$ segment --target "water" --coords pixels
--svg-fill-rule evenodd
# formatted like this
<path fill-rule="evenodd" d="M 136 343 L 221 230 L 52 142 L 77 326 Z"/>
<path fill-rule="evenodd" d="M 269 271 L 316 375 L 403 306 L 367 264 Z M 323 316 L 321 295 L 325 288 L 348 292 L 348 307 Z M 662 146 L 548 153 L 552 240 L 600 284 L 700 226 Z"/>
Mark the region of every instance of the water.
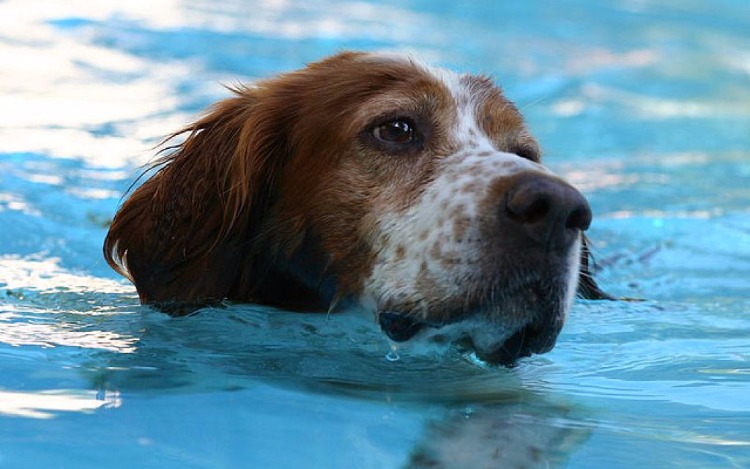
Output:
<path fill-rule="evenodd" d="M 478 2 L 276 2 L 67 2 L 6 0 L 0 4 L 0 439 L 0 467 L 358 467 L 369 468 L 430 467 L 709 468 L 750 467 L 750 34 L 750 6 L 743 1 Z M 227 95 L 221 86 L 295 68 L 343 48 L 407 50 L 443 66 L 493 75 L 522 109 L 546 151 L 548 164 L 583 189 L 597 215 L 590 233 L 599 265 L 598 278 L 610 293 L 644 301 L 578 302 L 553 352 L 525 360 L 513 370 L 486 367 L 458 349 L 392 348 L 370 321 L 355 314 L 310 316 L 243 305 L 176 320 L 138 305 L 134 289 L 109 270 L 99 255 L 107 221 L 161 137 L 187 122 L 207 104 Z"/>

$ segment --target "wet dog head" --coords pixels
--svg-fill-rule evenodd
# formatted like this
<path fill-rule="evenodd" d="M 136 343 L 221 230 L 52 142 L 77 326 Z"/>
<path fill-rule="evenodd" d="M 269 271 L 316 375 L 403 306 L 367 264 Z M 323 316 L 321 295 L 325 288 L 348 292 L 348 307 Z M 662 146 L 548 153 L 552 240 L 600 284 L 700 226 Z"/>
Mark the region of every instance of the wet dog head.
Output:
<path fill-rule="evenodd" d="M 105 243 L 105 255 L 112 266 L 134 282 L 144 303 L 197 305 L 214 300 L 252 301 L 292 308 L 327 307 L 346 297 L 372 310 L 385 334 L 401 342 L 430 330 L 448 330 L 470 341 L 482 359 L 510 365 L 519 357 L 552 349 L 581 280 L 589 292 L 599 292 L 586 271 L 583 233 L 591 222 L 591 210 L 582 194 L 541 165 L 539 149 L 516 108 L 489 79 L 430 67 L 405 56 L 359 53 L 343 53 L 297 71 L 236 90 L 236 96 L 217 104 L 211 113 L 183 131 L 189 136 L 163 159 L 161 168 L 129 197 L 116 216 Z"/>

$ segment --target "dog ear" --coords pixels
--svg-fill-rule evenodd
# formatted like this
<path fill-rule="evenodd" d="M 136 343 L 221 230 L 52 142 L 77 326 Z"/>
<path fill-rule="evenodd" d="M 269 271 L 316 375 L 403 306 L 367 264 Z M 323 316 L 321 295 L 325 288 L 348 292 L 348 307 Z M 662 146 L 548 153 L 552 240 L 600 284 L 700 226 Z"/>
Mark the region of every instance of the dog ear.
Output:
<path fill-rule="evenodd" d="M 588 245 L 588 241 L 585 235 L 582 239 L 581 257 L 579 278 L 577 295 L 584 299 L 607 300 L 614 300 L 616 298 L 603 291 L 598 285 L 591 272 L 590 265 L 591 254 Z"/>
<path fill-rule="evenodd" d="M 286 158 L 283 125 L 277 118 L 284 113 L 264 106 L 262 90 L 241 88 L 234 90 L 235 96 L 219 103 L 203 118 L 171 136 L 168 140 L 186 135 L 184 142 L 165 149 L 169 152 L 154 165 L 158 170 L 144 183 L 133 192 L 117 212 L 104 243 L 104 255 L 110 266 L 133 282 L 143 303 L 204 303 L 229 297 L 244 301 L 261 267 L 253 254 L 253 237 L 257 235 L 273 194 L 277 175 Z"/>

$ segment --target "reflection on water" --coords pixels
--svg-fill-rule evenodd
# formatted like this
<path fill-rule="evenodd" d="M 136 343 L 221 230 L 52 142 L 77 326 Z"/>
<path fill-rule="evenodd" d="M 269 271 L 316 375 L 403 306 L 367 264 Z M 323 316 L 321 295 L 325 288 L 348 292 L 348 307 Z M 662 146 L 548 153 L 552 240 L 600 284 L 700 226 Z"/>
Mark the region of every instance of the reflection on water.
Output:
<path fill-rule="evenodd" d="M 0 305 L 0 342 L 13 346 L 29 346 L 52 347 L 61 346 L 108 350 L 121 353 L 132 353 L 139 338 L 128 334 L 124 335 L 107 328 L 117 321 L 116 315 L 121 314 L 114 304 L 124 302 L 130 305 L 134 297 L 131 287 L 115 281 L 67 271 L 59 266 L 59 258 L 21 258 L 17 256 L 0 256 L 0 271 L 4 272 L 0 285 L 6 299 Z"/>
<path fill-rule="evenodd" d="M 41 419 L 49 419 L 62 412 L 92 412 L 103 407 L 110 408 L 120 407 L 120 399 L 118 393 L 99 393 L 91 391 L 73 390 L 50 390 L 34 392 L 11 392 L 0 390 L 0 416 L 21 417 Z"/>
<path fill-rule="evenodd" d="M 597 85 L 588 85 L 581 88 L 578 96 L 573 99 L 560 100 L 553 104 L 553 111 L 560 116 L 569 117 L 589 111 L 593 108 L 600 107 L 627 107 L 628 111 L 638 118 L 647 121 L 657 119 L 694 118 L 705 119 L 709 118 L 734 117 L 748 118 L 750 114 L 746 104 L 750 97 L 750 92 L 738 101 L 717 101 L 713 99 L 705 99 L 701 101 L 690 101 L 683 99 L 671 99 L 658 97 Z"/>
<path fill-rule="evenodd" d="M 62 3 L 44 2 L 36 6 L 45 11 L 46 21 L 36 8 L 31 8 L 23 1 L 3 2 L 3 37 L 13 39 L 0 42 L 0 56 L 7 65 L 0 76 L 0 109 L 14 111 L 0 113 L 0 135 L 4 152 L 35 152 L 57 157 L 78 157 L 98 167 L 119 167 L 125 162 L 137 161 L 153 143 L 186 117 L 173 114 L 179 100 L 175 93 L 179 79 L 191 71 L 184 64 L 147 61 L 129 54 L 81 40 L 80 36 L 70 37 L 62 36 L 54 25 L 44 23 L 55 18 L 65 18 L 78 14 L 93 19 L 106 19 L 115 14 L 110 6 L 96 2 L 75 1 Z M 147 6 L 152 11 L 158 7 L 151 2 L 127 2 L 122 8 L 130 8 L 132 13 L 143 12 Z"/>
<path fill-rule="evenodd" d="M 4 273 L 0 286 L 11 294 L 13 290 L 19 290 L 28 289 L 34 292 L 46 293 L 61 292 L 98 292 L 104 294 L 122 294 L 134 292 L 133 287 L 122 282 L 111 279 L 90 276 L 83 273 L 74 273 L 60 267 L 60 258 L 37 256 L 24 258 L 13 255 L 0 256 L 0 267 Z"/>
<path fill-rule="evenodd" d="M 132 353 L 138 340 L 136 337 L 124 337 L 119 334 L 108 331 L 96 330 L 85 330 L 92 326 L 76 322 L 69 322 L 53 317 L 40 317 L 27 312 L 15 314 L 11 311 L 0 312 L 0 325 L 2 329 L 0 333 L 0 342 L 13 346 L 34 346 L 47 347 L 64 346 L 108 350 L 123 353 Z"/>
<path fill-rule="evenodd" d="M 451 410 L 439 418 L 427 423 L 426 430 L 410 457 L 408 467 L 413 469 L 503 467 L 513 468 L 534 467 L 555 467 L 567 460 L 569 454 L 577 449 L 590 436 L 593 426 L 582 425 L 575 420 L 581 417 L 571 415 L 571 408 L 546 404 L 530 409 L 523 406 L 481 407 Z"/>

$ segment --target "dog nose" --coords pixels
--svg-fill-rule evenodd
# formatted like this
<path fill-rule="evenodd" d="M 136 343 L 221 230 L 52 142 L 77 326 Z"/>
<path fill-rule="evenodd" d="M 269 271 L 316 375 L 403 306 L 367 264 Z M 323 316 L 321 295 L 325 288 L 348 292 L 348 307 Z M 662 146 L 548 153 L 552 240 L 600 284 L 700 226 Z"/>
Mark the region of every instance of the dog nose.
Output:
<path fill-rule="evenodd" d="M 585 231 L 591 223 L 592 215 L 588 202 L 582 194 L 564 181 L 544 174 L 532 173 L 520 178 L 506 193 L 505 206 L 506 215 L 529 238 L 547 249 L 564 249 L 580 236 L 580 232 Z"/>

